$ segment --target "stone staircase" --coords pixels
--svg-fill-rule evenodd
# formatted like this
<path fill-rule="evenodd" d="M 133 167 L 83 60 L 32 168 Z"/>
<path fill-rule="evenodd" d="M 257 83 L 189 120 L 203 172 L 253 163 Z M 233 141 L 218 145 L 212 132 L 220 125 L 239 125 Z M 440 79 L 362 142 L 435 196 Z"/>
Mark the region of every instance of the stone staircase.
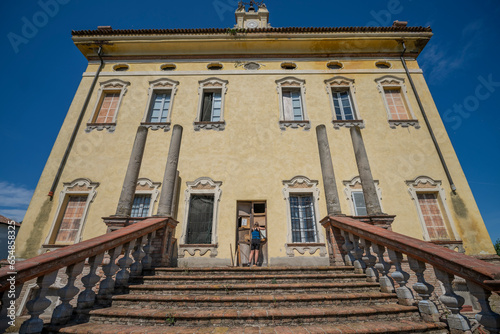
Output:
<path fill-rule="evenodd" d="M 398 305 L 396 295 L 379 292 L 379 284 L 367 282 L 365 274 L 355 274 L 352 267 L 334 267 L 288 268 L 284 267 L 254 268 L 231 267 L 227 268 L 157 268 L 153 274 L 136 279 L 123 294 L 113 296 L 111 307 L 95 309 L 90 312 L 90 322 L 61 328 L 60 332 L 67 333 L 236 333 L 436 333 L 448 333 L 443 323 L 426 323 L 421 320 L 416 306 Z"/>

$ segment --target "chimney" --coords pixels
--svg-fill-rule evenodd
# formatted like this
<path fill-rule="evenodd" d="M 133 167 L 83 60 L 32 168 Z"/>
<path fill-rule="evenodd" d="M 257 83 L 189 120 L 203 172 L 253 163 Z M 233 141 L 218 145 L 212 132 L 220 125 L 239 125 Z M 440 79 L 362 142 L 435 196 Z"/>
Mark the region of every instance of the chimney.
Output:
<path fill-rule="evenodd" d="M 407 21 L 400 21 L 396 20 L 395 22 L 394 20 L 392 27 L 406 27 L 408 23 Z"/>

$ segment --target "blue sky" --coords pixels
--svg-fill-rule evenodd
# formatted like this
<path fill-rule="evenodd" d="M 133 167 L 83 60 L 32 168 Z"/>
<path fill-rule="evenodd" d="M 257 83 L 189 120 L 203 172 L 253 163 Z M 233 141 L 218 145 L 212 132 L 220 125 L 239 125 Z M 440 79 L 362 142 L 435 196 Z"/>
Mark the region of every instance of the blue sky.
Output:
<path fill-rule="evenodd" d="M 0 214 L 21 221 L 86 66 L 86 61 L 71 41 L 71 30 L 94 29 L 99 25 L 111 25 L 114 29 L 232 27 L 237 0 L 182 1 L 124 0 L 119 1 L 75 0 L 2 0 L 0 4 L 0 22 L 2 79 L 0 85 L 2 104 L 0 111 L 0 149 L 2 161 L 0 165 Z M 265 2 L 270 12 L 270 24 L 276 27 L 297 26 L 390 26 L 394 20 L 408 21 L 410 26 L 431 26 L 435 34 L 418 59 L 436 103 L 493 241 L 500 237 L 500 196 L 496 187 L 500 187 L 500 67 L 496 58 L 500 52 L 500 2 L 496 0 L 474 2 L 458 0 L 400 0 L 326 1 L 270 0 Z"/>

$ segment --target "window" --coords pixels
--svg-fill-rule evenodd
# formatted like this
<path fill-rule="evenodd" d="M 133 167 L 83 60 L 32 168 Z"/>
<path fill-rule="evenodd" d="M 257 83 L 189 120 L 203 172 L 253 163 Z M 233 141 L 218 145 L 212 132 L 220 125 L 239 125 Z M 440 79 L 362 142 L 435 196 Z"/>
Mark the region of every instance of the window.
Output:
<path fill-rule="evenodd" d="M 127 86 L 131 83 L 116 79 L 114 79 L 102 83 L 100 88 L 98 91 L 97 101 L 92 116 L 87 124 L 86 132 L 89 132 L 95 129 L 99 131 L 106 129 L 110 132 L 114 132 L 116 125 L 116 120 L 122 99 L 127 90 Z"/>
<path fill-rule="evenodd" d="M 190 199 L 189 208 L 189 213 L 187 227 L 186 244 L 211 244 L 212 238 L 212 234 L 214 198 L 213 194 L 193 194 Z"/>
<path fill-rule="evenodd" d="M 88 195 L 84 195 L 78 196 L 69 196 L 60 224 L 58 231 L 55 238 L 55 244 L 71 244 L 75 242 L 82 223 L 84 213 Z"/>
<path fill-rule="evenodd" d="M 326 64 L 327 68 L 332 69 L 338 70 L 343 68 L 343 64 L 341 62 L 337 61 L 331 61 Z"/>
<path fill-rule="evenodd" d="M 353 191 L 352 194 L 352 199 L 354 207 L 354 211 L 356 216 L 366 216 L 367 214 L 366 206 L 363 191 Z"/>
<path fill-rule="evenodd" d="M 323 236 L 319 231 L 317 218 L 320 214 L 318 204 L 320 193 L 317 180 L 311 180 L 304 176 L 299 175 L 289 180 L 283 180 L 284 187 L 282 191 L 286 204 L 288 222 L 286 251 L 288 256 L 292 257 L 296 255 L 295 252 L 303 254 L 307 251 L 312 255 L 319 249 L 321 257 L 326 256 L 326 247 Z"/>
<path fill-rule="evenodd" d="M 336 119 L 339 120 L 354 120 L 354 115 L 352 105 L 348 90 L 342 91 L 332 91 L 332 95 L 334 103 Z"/>
<path fill-rule="evenodd" d="M 207 69 L 212 70 L 222 70 L 223 66 L 221 63 L 211 63 L 207 65 Z"/>
<path fill-rule="evenodd" d="M 385 96 L 388 108 L 389 108 L 390 118 L 394 120 L 405 120 L 409 119 L 407 110 L 404 103 L 402 98 L 400 89 L 396 88 L 385 88 L 384 91 Z"/>
<path fill-rule="evenodd" d="M 163 92 L 157 92 L 154 94 L 153 101 L 148 119 L 149 123 L 165 123 L 167 122 L 170 106 L 171 95 L 170 91 L 165 91 Z"/>
<path fill-rule="evenodd" d="M 225 129 L 224 112 L 224 104 L 228 81 L 222 80 L 215 78 L 209 78 L 199 82 L 199 102 L 197 118 L 194 123 L 194 128 L 197 132 L 201 129 L 212 129 L 220 131 Z"/>
<path fill-rule="evenodd" d="M 418 202 L 423 219 L 425 223 L 428 235 L 431 240 L 445 240 L 449 239 L 448 233 L 446 229 L 444 221 L 438 202 L 436 193 L 417 193 Z"/>
<path fill-rule="evenodd" d="M 284 121 L 303 121 L 303 110 L 300 89 L 283 89 L 282 95 L 283 101 Z"/>
<path fill-rule="evenodd" d="M 192 182 L 187 182 L 187 188 L 185 192 L 185 206 L 183 230 L 180 240 L 181 241 L 179 258 L 184 258 L 187 252 L 190 256 L 194 256 L 197 250 L 200 250 L 200 255 L 203 255 L 210 250 L 210 256 L 214 258 L 217 254 L 217 241 L 218 209 L 221 193 L 221 188 L 222 182 L 214 181 L 208 177 L 201 177 Z"/>
<path fill-rule="evenodd" d="M 377 61 L 375 64 L 376 67 L 380 69 L 390 69 L 392 67 L 390 62 L 384 61 Z"/>
<path fill-rule="evenodd" d="M 408 190 L 415 203 L 417 211 L 421 224 L 423 232 L 423 239 L 429 241 L 452 240 L 460 240 L 459 236 L 457 232 L 450 212 L 446 203 L 446 192 L 441 186 L 441 181 L 437 181 L 427 176 L 420 176 L 413 180 L 406 181 L 407 186 L 409 186 Z"/>
<path fill-rule="evenodd" d="M 350 180 L 344 180 L 343 183 L 345 187 L 344 190 L 346 200 L 348 201 L 351 208 L 351 215 L 356 216 L 366 216 L 367 214 L 366 204 L 365 202 L 361 180 L 359 176 L 355 176 Z M 381 208 L 382 210 L 382 195 L 378 180 L 374 180 L 374 183 L 377 194 Z"/>
<path fill-rule="evenodd" d="M 221 118 L 222 100 L 220 89 L 219 91 L 208 92 L 204 92 L 202 108 L 200 121 L 205 122 L 219 122 Z"/>
<path fill-rule="evenodd" d="M 94 123 L 102 123 L 100 124 L 109 123 L 113 123 L 115 114 L 117 110 L 120 93 L 118 92 L 108 92 L 104 94 L 102 102 L 100 106 L 99 111 Z"/>
<path fill-rule="evenodd" d="M 169 131 L 170 127 L 171 115 L 175 96 L 179 82 L 164 78 L 153 81 L 150 82 L 150 87 L 148 93 L 149 98 L 148 102 L 141 125 L 145 126 L 153 130 L 164 129 L 164 131 Z"/>
<path fill-rule="evenodd" d="M 127 64 L 118 64 L 114 66 L 113 65 L 113 70 L 116 71 L 128 71 L 129 69 L 129 65 Z"/>
<path fill-rule="evenodd" d="M 354 98 L 355 91 L 354 80 L 340 76 L 337 76 L 325 81 L 327 93 L 331 95 L 330 102 L 333 114 L 333 118 L 332 123 L 336 129 L 343 127 L 348 127 L 357 126 L 364 129 L 364 122 L 360 119 L 356 102 Z"/>
<path fill-rule="evenodd" d="M 171 63 L 166 63 L 168 64 L 164 64 L 160 66 L 160 69 L 163 71 L 174 71 L 176 69 L 176 65 Z"/>
<path fill-rule="evenodd" d="M 300 195 L 290 195 L 289 201 L 290 205 L 292 235 L 292 242 L 299 243 L 317 242 L 317 232 L 313 196 L 308 194 L 302 194 Z"/>
<path fill-rule="evenodd" d="M 404 84 L 404 79 L 391 76 L 385 76 L 376 80 L 379 91 L 382 95 L 384 104 L 388 117 L 388 121 L 391 128 L 396 128 L 396 126 L 408 127 L 413 126 L 418 129 L 420 126 L 418 121 L 414 115 L 406 93 L 406 88 Z"/>
<path fill-rule="evenodd" d="M 297 66 L 295 63 L 291 62 L 285 62 L 281 64 L 281 68 L 287 70 L 294 70 L 298 67 Z"/>
<path fill-rule="evenodd" d="M 280 117 L 279 125 L 282 130 L 286 130 L 287 127 L 295 128 L 302 127 L 306 130 L 310 129 L 310 123 L 307 116 L 306 108 L 304 99 L 305 93 L 305 80 L 303 80 L 291 77 L 287 77 L 276 81 L 277 85 L 277 90 L 279 95 Z"/>
<path fill-rule="evenodd" d="M 81 178 L 69 183 L 63 183 L 63 189 L 60 194 L 57 210 L 49 233 L 44 243 L 44 248 L 49 248 L 58 245 L 64 245 L 76 243 L 81 241 L 81 237 L 89 207 L 96 195 L 96 189 L 100 183 L 94 183 L 87 179 Z"/>
<path fill-rule="evenodd" d="M 149 216 L 151 200 L 151 195 L 145 195 L 147 194 L 140 195 L 136 194 L 134 198 L 134 199 L 131 212 L 131 217 L 145 217 Z"/>

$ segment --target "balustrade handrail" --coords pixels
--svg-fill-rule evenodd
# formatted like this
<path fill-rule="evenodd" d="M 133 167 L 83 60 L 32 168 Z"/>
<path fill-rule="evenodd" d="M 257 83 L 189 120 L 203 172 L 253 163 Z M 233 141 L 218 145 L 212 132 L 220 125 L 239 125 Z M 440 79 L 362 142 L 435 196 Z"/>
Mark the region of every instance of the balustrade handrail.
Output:
<path fill-rule="evenodd" d="M 100 236 L 72 245 L 61 248 L 14 264 L 15 270 L 11 270 L 9 265 L 0 269 L 0 292 L 7 290 L 11 284 L 7 280 L 15 271 L 15 283 L 18 285 L 35 278 L 85 260 L 91 257 L 102 253 L 165 227 L 170 218 L 158 217 L 160 218 L 149 218 L 145 220 Z"/>
<path fill-rule="evenodd" d="M 398 252 L 408 255 L 413 258 L 431 265 L 449 273 L 473 282 L 492 292 L 500 293 L 500 267 L 488 263 L 478 259 L 446 248 L 432 243 L 420 240 L 392 231 L 376 226 L 364 223 L 350 217 L 329 216 L 320 221 L 323 226 L 328 225 L 330 222 L 332 226 L 349 233 L 356 235 L 373 243 L 381 245 Z"/>

